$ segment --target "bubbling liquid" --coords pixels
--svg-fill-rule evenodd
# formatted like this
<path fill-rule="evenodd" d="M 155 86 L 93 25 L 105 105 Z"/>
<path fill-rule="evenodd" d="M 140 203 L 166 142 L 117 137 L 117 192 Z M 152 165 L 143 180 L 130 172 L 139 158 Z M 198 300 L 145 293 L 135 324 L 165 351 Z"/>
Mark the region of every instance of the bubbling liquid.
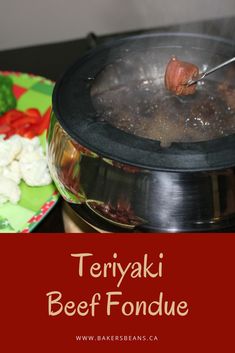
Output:
<path fill-rule="evenodd" d="M 168 147 L 172 142 L 197 142 L 210 140 L 229 135 L 235 132 L 235 104 L 230 103 L 235 100 L 235 88 L 220 84 L 218 82 L 208 81 L 199 85 L 195 94 L 188 96 L 176 96 L 167 91 L 162 87 L 157 86 L 152 80 L 145 80 L 138 82 L 132 82 L 127 86 L 118 86 L 103 92 L 98 92 L 92 93 L 92 101 L 95 108 L 101 121 L 105 121 L 123 131 L 148 139 L 160 141 L 162 147 Z"/>

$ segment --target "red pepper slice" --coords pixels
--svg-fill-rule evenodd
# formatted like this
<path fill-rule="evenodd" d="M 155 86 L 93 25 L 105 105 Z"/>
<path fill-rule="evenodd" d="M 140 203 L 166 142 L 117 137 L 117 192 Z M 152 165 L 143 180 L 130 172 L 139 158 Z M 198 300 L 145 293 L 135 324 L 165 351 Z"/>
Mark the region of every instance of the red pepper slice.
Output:
<path fill-rule="evenodd" d="M 51 108 L 48 108 L 47 110 L 42 117 L 42 118 L 39 124 L 36 125 L 34 130 L 36 134 L 37 135 L 41 135 L 44 131 L 45 130 L 48 128 L 50 122 Z"/>
<path fill-rule="evenodd" d="M 29 108 L 31 109 L 27 109 L 25 113 L 26 115 L 31 117 L 34 118 L 36 124 L 37 121 L 39 123 L 42 118 L 40 113 L 38 109 L 34 108 Z"/>
<path fill-rule="evenodd" d="M 10 126 L 6 124 L 2 125 L 0 127 L 0 134 L 6 134 L 10 132 L 12 130 Z"/>
<path fill-rule="evenodd" d="M 22 126 L 16 129 L 15 132 L 17 134 L 23 137 L 26 137 L 31 139 L 32 138 L 36 136 L 35 132 L 32 126 L 32 125 L 30 126 Z"/>
<path fill-rule="evenodd" d="M 29 130 L 23 132 L 21 135 L 23 137 L 31 139 L 35 137 L 36 136 L 37 136 L 34 131 L 33 132 L 30 128 Z"/>
<path fill-rule="evenodd" d="M 35 120 L 35 118 L 31 116 L 29 116 L 25 114 L 25 115 L 18 119 L 12 122 L 11 125 L 13 128 L 17 128 L 21 126 L 28 125 L 26 126 L 30 125 L 34 125 L 39 123 Z"/>
<path fill-rule="evenodd" d="M 34 108 L 30 108 L 24 112 L 16 110 L 11 110 L 7 112 L 2 116 L 0 118 L 0 134 L 5 134 L 5 138 L 8 138 L 14 134 L 18 134 L 25 137 L 32 138 L 38 135 L 40 135 L 48 128 L 50 120 L 51 108 L 48 108 L 42 117 L 38 109 Z"/>
<path fill-rule="evenodd" d="M 24 114 L 23 112 L 15 110 L 11 110 L 7 112 L 2 116 L 0 118 L 0 125 L 5 124 L 11 124 L 11 122 L 16 120 L 22 117 Z"/>

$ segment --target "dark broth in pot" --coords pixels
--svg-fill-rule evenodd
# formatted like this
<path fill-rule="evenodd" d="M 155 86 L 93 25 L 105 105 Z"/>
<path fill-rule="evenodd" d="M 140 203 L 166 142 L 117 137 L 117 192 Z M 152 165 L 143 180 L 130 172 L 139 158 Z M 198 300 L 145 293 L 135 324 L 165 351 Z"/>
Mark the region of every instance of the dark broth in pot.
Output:
<path fill-rule="evenodd" d="M 102 92 L 91 91 L 92 101 L 101 121 L 105 121 L 123 131 L 145 138 L 160 141 L 162 146 L 167 147 L 173 142 L 190 142 L 205 141 L 229 135 L 235 132 L 235 88 L 228 85 L 209 80 L 199 85 L 195 94 L 188 96 L 176 96 L 169 92 L 164 87 L 160 87 L 150 80 L 143 80 L 138 82 L 130 82 L 127 86 L 123 85 L 117 86 Z"/>

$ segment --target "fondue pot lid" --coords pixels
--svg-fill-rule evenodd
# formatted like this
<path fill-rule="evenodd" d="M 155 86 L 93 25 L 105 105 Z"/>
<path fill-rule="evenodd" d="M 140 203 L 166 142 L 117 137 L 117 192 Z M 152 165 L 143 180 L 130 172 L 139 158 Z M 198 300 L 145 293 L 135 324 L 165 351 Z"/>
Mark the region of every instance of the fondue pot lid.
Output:
<path fill-rule="evenodd" d="M 105 44 L 91 51 L 86 55 L 75 62 L 62 76 L 56 84 L 53 94 L 53 110 L 60 124 L 70 137 L 85 147 L 101 156 L 127 164 L 147 169 L 170 171 L 186 171 L 184 172 L 222 169 L 235 166 L 235 137 L 234 133 L 221 137 L 203 141 L 192 142 L 188 141 L 179 142 L 174 140 L 167 146 L 162 146 L 160 141 L 133 133 L 103 119 L 102 114 L 97 107 L 94 97 L 102 98 L 102 92 L 110 92 L 113 88 L 118 89 L 123 86 L 122 77 L 128 82 L 129 76 L 136 70 L 137 80 L 144 82 L 145 75 L 158 75 L 162 79 L 166 63 L 166 58 L 183 48 L 185 53 L 191 52 L 194 57 L 194 50 L 205 50 L 208 57 L 208 48 L 216 48 L 218 55 L 229 57 L 235 53 L 235 46 L 233 42 L 214 37 L 183 33 L 154 33 L 119 39 Z M 159 61 L 160 72 L 154 72 L 152 63 L 147 64 L 144 55 L 147 49 L 142 45 L 148 43 L 152 53 L 166 51 Z M 113 63 L 121 63 L 125 61 L 124 66 L 119 66 L 127 68 L 124 75 L 118 67 L 113 67 Z M 131 55 L 132 60 L 123 60 L 127 53 Z M 138 69 L 133 68 L 133 62 L 138 61 Z M 105 81 L 105 69 L 110 75 Z"/>

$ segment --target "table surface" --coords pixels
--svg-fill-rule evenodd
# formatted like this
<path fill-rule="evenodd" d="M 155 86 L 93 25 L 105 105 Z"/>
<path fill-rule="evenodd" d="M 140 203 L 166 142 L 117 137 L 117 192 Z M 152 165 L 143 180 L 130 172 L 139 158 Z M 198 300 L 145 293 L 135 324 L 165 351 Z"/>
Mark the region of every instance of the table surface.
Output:
<path fill-rule="evenodd" d="M 84 53 L 95 45 L 98 45 L 106 41 L 114 38 L 146 32 L 161 32 L 165 31 L 169 32 L 173 31 L 184 32 L 201 33 L 218 36 L 229 39 L 235 40 L 235 17 L 224 18 L 212 20 L 208 20 L 197 22 L 165 27 L 156 28 L 146 31 L 141 30 L 132 32 L 120 33 L 104 36 L 96 37 L 90 34 L 85 38 L 57 43 L 53 43 L 22 48 L 0 51 L 0 70 L 14 71 L 30 73 L 37 75 L 43 76 L 49 79 L 56 81 L 66 69 L 70 65 L 78 58 L 84 55 Z M 54 232 L 52 233 L 64 232 L 62 216 L 62 200 L 60 200 L 54 208 L 38 227 L 36 228 L 35 232 Z"/>

